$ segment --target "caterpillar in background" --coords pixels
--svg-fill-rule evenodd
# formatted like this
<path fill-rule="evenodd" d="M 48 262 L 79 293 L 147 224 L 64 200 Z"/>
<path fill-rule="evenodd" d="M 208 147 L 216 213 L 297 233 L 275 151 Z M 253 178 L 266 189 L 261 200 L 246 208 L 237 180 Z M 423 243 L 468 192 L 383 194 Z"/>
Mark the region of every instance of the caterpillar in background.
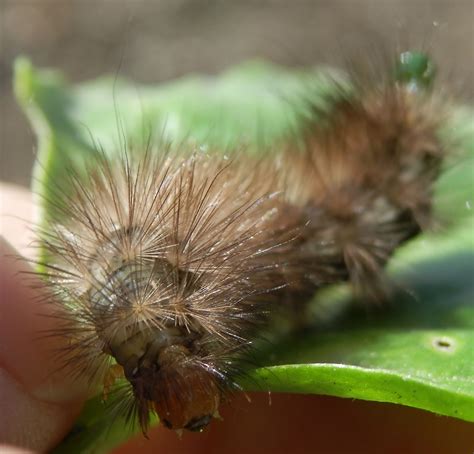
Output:
<path fill-rule="evenodd" d="M 383 267 L 398 246 L 432 224 L 431 191 L 447 151 L 437 135 L 445 110 L 431 92 L 433 64 L 423 53 L 402 53 L 390 77 L 377 83 L 352 80 L 350 91 L 335 82 L 330 110 L 322 113 L 308 100 L 311 117 L 306 120 L 302 142 L 289 140 L 261 158 L 239 150 L 228 159 L 218 152 L 187 149 L 175 153 L 162 143 L 124 151 L 120 160 L 111 161 L 99 149 L 84 171 L 68 172 L 70 192 L 64 193 L 59 184 L 51 198 L 52 212 L 39 237 L 47 258 L 41 272 L 53 295 L 58 327 L 54 334 L 68 340 L 60 354 L 61 363 L 89 379 L 91 386 L 101 386 L 113 412 L 138 420 L 145 435 L 153 412 L 170 429 L 200 431 L 217 415 L 220 405 L 236 387 L 236 379 L 242 372 L 241 360 L 278 308 L 304 304 L 320 287 L 349 280 L 358 300 L 380 305 L 391 291 Z"/>

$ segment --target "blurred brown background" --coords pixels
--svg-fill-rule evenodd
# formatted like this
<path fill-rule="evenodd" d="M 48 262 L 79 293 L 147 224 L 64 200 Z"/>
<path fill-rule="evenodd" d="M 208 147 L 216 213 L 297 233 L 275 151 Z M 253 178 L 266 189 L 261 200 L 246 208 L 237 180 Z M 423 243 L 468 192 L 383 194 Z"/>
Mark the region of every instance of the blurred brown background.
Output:
<path fill-rule="evenodd" d="M 93 78 L 105 72 L 117 72 L 123 57 L 120 73 L 141 81 L 154 82 L 173 78 L 192 71 L 214 73 L 245 59 L 260 56 L 287 65 L 306 65 L 321 62 L 336 62 L 348 47 L 362 58 L 367 58 L 367 50 L 396 42 L 406 46 L 431 48 L 447 77 L 457 84 L 456 90 L 470 97 L 474 91 L 474 2 L 470 0 L 319 0 L 309 1 L 287 0 L 255 1 L 157 0 L 0 0 L 0 180 L 29 185 L 35 142 L 32 132 L 14 102 L 11 91 L 11 69 L 14 58 L 22 53 L 30 56 L 35 65 L 59 67 L 70 80 L 77 81 Z"/>

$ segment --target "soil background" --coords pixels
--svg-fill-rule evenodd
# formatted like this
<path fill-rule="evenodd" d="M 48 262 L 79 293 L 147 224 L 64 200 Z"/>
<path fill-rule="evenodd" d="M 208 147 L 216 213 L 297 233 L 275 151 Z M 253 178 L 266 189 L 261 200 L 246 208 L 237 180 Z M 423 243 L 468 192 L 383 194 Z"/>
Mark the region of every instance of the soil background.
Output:
<path fill-rule="evenodd" d="M 0 0 L 0 180 L 28 186 L 35 152 L 35 139 L 24 117 L 15 103 L 11 90 L 12 63 L 18 55 L 28 55 L 36 66 L 58 67 L 70 81 L 81 81 L 120 70 L 121 74 L 143 82 L 156 82 L 172 79 L 190 72 L 215 73 L 246 59 L 260 57 L 289 66 L 298 66 L 322 63 L 337 63 L 349 56 L 353 59 L 370 58 L 370 50 L 384 48 L 423 48 L 431 51 L 454 92 L 471 101 L 474 89 L 474 2 L 470 0 L 339 0 L 309 1 L 289 0 L 255 1 L 156 0 Z"/>

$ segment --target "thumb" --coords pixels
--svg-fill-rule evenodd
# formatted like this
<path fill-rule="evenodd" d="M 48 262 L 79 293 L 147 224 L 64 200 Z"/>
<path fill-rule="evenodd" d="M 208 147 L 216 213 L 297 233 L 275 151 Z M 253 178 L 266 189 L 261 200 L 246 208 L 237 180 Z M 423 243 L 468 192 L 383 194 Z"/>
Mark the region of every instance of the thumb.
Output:
<path fill-rule="evenodd" d="M 25 284 L 25 274 L 32 271 L 30 266 L 23 260 L 19 259 L 17 253 L 4 239 L 0 237 L 0 424 L 0 444 L 8 444 L 42 452 L 50 449 L 60 441 L 68 431 L 79 412 L 86 395 L 85 385 L 78 383 L 65 370 L 53 373 L 57 368 L 54 359 L 55 344 L 59 340 L 49 339 L 41 339 L 42 333 L 53 328 L 56 319 L 43 315 L 48 315 L 48 305 L 37 304 L 43 290 L 38 289 L 39 279 L 33 275 L 26 280 L 38 281 L 32 285 Z"/>

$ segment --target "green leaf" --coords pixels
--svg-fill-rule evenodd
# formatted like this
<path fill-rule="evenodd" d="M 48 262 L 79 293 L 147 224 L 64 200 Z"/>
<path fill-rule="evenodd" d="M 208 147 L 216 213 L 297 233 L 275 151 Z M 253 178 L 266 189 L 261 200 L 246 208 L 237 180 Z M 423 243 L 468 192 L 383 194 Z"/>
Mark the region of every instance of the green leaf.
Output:
<path fill-rule="evenodd" d="M 296 335 L 275 337 L 271 345 L 257 347 L 255 355 L 266 367 L 253 370 L 241 381 L 245 389 L 327 394 L 360 399 L 399 403 L 474 422 L 474 181 L 474 116 L 470 109 L 461 106 L 455 110 L 439 133 L 447 145 L 456 144 L 458 154 L 446 162 L 446 167 L 436 186 L 435 208 L 444 225 L 439 232 L 421 235 L 398 250 L 389 265 L 389 271 L 401 289 L 390 308 L 379 313 L 363 314 L 348 306 L 347 288 L 333 288 L 320 293 L 308 310 L 318 327 Z M 36 166 L 34 191 L 47 196 L 52 182 L 61 175 L 65 158 L 81 163 L 98 141 L 107 153 L 117 153 L 123 140 L 138 141 L 144 139 L 149 128 L 177 144 L 185 141 L 226 150 L 244 142 L 250 152 L 258 152 L 267 145 L 301 131 L 307 97 L 323 108 L 330 107 L 329 101 L 335 94 L 326 70 L 305 72 L 285 69 L 261 62 L 250 62 L 234 68 L 217 77 L 191 76 L 159 86 L 140 86 L 120 79 L 104 78 L 74 86 L 68 85 L 59 73 L 35 69 L 27 59 L 18 59 L 15 66 L 15 93 L 31 122 L 38 138 L 38 155 L 41 165 Z M 113 426 L 101 420 L 102 407 L 97 398 L 88 403 L 73 433 L 59 448 L 58 452 L 103 452 L 129 436 L 119 420 Z M 49 207 L 45 201 L 42 206 L 43 217 L 47 217 Z M 95 436 L 102 437 L 101 442 L 92 442 Z"/>

